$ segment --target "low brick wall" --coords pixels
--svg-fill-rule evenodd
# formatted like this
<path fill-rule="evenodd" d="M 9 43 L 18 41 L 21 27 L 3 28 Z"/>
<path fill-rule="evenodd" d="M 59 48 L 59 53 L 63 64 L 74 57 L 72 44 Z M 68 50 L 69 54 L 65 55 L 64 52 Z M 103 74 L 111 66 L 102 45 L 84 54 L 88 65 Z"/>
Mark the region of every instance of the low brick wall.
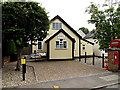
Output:
<path fill-rule="evenodd" d="M 9 62 L 10 62 L 10 56 L 4 56 L 3 63 L 3 65 Z"/>

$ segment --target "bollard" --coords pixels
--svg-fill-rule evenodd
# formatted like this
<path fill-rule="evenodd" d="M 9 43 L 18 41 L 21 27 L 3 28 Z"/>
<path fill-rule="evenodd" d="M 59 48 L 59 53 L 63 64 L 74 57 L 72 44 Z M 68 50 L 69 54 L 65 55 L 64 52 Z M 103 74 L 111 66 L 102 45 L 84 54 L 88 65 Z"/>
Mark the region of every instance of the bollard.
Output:
<path fill-rule="evenodd" d="M 94 64 L 94 51 L 93 53 L 93 66 Z"/>
<path fill-rule="evenodd" d="M 21 59 L 22 68 L 23 78 L 23 82 L 25 79 L 26 67 L 26 57 L 23 58 L 25 59 Z"/>
<path fill-rule="evenodd" d="M 102 68 L 104 68 L 104 52 L 102 55 Z"/>

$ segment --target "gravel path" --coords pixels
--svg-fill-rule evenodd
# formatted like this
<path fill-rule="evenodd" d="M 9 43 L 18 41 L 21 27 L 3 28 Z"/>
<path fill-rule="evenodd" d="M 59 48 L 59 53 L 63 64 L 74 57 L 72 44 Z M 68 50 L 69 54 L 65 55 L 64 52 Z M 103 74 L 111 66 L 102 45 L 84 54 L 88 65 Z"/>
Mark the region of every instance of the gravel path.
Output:
<path fill-rule="evenodd" d="M 26 79 L 24 82 L 22 79 L 22 71 L 15 71 L 16 62 L 12 62 L 7 64 L 3 67 L 2 72 L 2 82 L 3 88 L 11 87 L 25 85 L 36 83 L 36 79 L 34 75 L 33 68 L 28 66 L 27 65 L 26 72 Z"/>

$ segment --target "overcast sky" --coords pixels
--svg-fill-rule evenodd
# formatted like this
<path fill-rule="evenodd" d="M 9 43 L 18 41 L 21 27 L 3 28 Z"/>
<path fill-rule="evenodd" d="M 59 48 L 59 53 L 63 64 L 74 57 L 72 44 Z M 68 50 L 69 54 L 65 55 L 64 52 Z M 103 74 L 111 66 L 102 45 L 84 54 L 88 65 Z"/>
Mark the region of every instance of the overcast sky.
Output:
<path fill-rule="evenodd" d="M 62 17 L 68 24 L 76 30 L 77 30 L 81 27 L 85 27 L 89 29 L 90 31 L 95 28 L 93 24 L 88 24 L 87 20 L 90 18 L 90 15 L 86 13 L 85 12 L 86 6 L 87 8 L 90 4 L 90 2 L 101 3 L 102 1 L 102 3 L 106 0 L 33 0 L 31 1 L 36 1 L 42 4 L 42 8 L 43 7 L 45 8 L 47 12 L 49 12 L 48 16 L 50 16 L 49 19 L 51 19 L 55 16 L 58 15 Z"/>
<path fill-rule="evenodd" d="M 101 4 L 105 2 L 105 0 L 29 0 L 30 1 L 35 1 L 40 3 L 41 5 L 42 3 L 42 7 L 43 7 L 47 10 L 45 11 L 50 13 L 48 15 L 50 20 L 56 16 L 57 15 L 58 15 L 62 18 L 72 27 L 73 27 L 73 29 L 77 30 L 81 27 L 85 27 L 87 28 L 91 31 L 93 29 L 95 29 L 95 25 L 91 24 L 87 24 L 89 23 L 86 21 L 90 19 L 90 15 L 87 13 L 85 13 L 86 8 L 90 5 L 90 2 L 93 2 L 97 4 Z M 2 0 L 5 1 L 7 0 Z M 27 1 L 29 1 L 27 0 L 25 0 Z"/>

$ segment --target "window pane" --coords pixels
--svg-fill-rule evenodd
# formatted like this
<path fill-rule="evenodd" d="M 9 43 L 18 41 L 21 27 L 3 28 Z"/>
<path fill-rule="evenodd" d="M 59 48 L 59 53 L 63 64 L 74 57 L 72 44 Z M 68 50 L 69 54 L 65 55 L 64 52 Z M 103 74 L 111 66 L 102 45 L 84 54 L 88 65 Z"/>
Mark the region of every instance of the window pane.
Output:
<path fill-rule="evenodd" d="M 56 41 L 56 48 L 59 48 L 59 41 Z"/>
<path fill-rule="evenodd" d="M 85 45 L 83 45 L 82 49 L 85 50 Z"/>
<path fill-rule="evenodd" d="M 67 43 L 68 42 L 64 41 L 64 48 L 67 48 Z"/>
<path fill-rule="evenodd" d="M 53 23 L 53 29 L 55 29 L 55 23 Z"/>
<path fill-rule="evenodd" d="M 59 29 L 63 28 L 62 27 L 62 23 L 59 23 Z"/>
<path fill-rule="evenodd" d="M 65 41 L 56 41 L 56 48 L 61 48 L 59 49 L 67 48 L 67 42 Z"/>
<path fill-rule="evenodd" d="M 58 23 L 54 22 L 52 24 L 52 28 L 55 29 L 61 29 L 62 27 L 62 23 Z"/>
<path fill-rule="evenodd" d="M 56 29 L 58 29 L 58 23 L 56 23 Z"/>

